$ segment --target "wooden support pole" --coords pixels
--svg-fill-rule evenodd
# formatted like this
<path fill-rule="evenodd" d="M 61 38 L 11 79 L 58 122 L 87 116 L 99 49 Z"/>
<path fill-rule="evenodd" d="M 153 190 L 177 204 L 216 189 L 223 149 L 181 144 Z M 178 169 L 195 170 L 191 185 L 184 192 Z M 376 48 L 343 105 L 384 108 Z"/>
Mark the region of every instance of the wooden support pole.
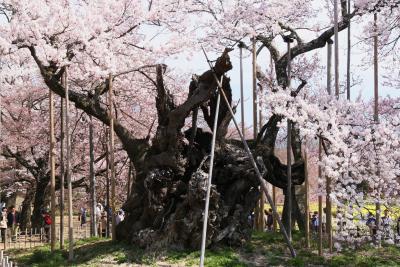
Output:
<path fill-rule="evenodd" d="M 64 226 L 65 194 L 65 177 L 64 155 L 65 132 L 65 103 L 64 98 L 61 98 L 60 125 L 61 129 L 60 130 L 61 134 L 60 147 L 60 201 L 59 205 L 60 209 L 60 249 L 64 249 Z M 62 78 L 62 84 L 65 89 L 66 84 L 65 75 L 63 75 Z"/>
<path fill-rule="evenodd" d="M 256 40 L 257 39 L 253 38 L 251 39 L 252 43 L 252 95 L 253 101 L 252 105 L 253 109 L 253 139 L 256 140 L 258 132 L 258 118 L 257 106 L 258 108 L 257 99 L 257 88 L 256 67 L 256 59 L 257 55 L 256 50 Z M 261 209 L 261 194 L 256 206 L 255 213 L 255 228 L 260 231 L 264 230 L 263 229 L 262 224 L 263 219 L 263 215 Z"/>
<path fill-rule="evenodd" d="M 350 100 L 351 96 L 351 89 L 350 78 L 351 72 L 350 68 L 351 60 L 351 22 L 349 19 L 347 30 L 347 84 L 346 88 L 347 94 L 347 100 L 351 101 Z M 350 14 L 351 4 L 351 0 L 347 0 L 347 10 L 348 14 Z"/>
<path fill-rule="evenodd" d="M 51 215 L 53 223 L 51 225 L 51 241 L 50 243 L 51 251 L 55 251 L 56 241 L 56 223 L 55 225 L 56 217 L 55 184 L 55 142 L 56 144 L 55 137 L 55 129 L 54 123 L 55 125 L 54 112 L 54 93 L 49 89 L 49 101 L 50 123 L 50 178 L 50 184 L 51 200 L 50 205 L 51 203 Z"/>
<path fill-rule="evenodd" d="M 374 122 L 379 125 L 379 92 L 378 61 L 378 38 L 377 17 L 377 13 L 374 13 L 374 36 L 373 40 L 374 46 L 374 56 L 373 60 L 374 64 L 374 115 Z M 380 232 L 381 216 L 380 217 L 381 212 L 380 197 L 379 194 L 376 203 L 376 223 L 377 235 L 378 247 L 381 247 L 381 236 Z M 377 176 L 379 176 L 379 168 L 378 166 Z"/>
<path fill-rule="evenodd" d="M 114 154 L 114 129 L 113 106 L 113 87 L 112 80 L 113 78 L 111 74 L 109 76 L 109 90 L 108 94 L 109 98 L 109 111 L 110 129 L 110 133 L 109 131 L 110 137 L 110 149 L 109 153 L 110 157 L 110 168 L 111 176 L 110 174 L 111 182 L 111 213 L 112 229 L 111 233 L 112 239 L 114 242 L 116 239 L 116 220 L 115 216 L 116 212 L 115 199 L 116 192 L 115 191 L 115 177 Z"/>
<path fill-rule="evenodd" d="M 68 187 L 68 240 L 69 244 L 68 251 L 69 251 L 68 258 L 69 261 L 72 261 L 74 257 L 74 253 L 73 251 L 74 247 L 73 224 L 73 205 L 71 173 L 70 165 L 71 147 L 70 141 L 69 122 L 70 107 L 69 102 L 69 95 L 68 72 L 68 68 L 66 67 L 64 75 L 65 75 L 65 100 L 66 98 L 65 105 L 65 127 L 66 149 L 66 166 L 65 168 Z"/>
<path fill-rule="evenodd" d="M 336 95 L 339 99 L 339 92 L 340 94 L 339 87 L 339 50 L 338 33 L 339 35 L 338 28 L 338 0 L 334 0 L 334 44 L 335 72 L 335 97 Z"/>
<path fill-rule="evenodd" d="M 305 231 L 306 247 L 310 249 L 310 221 L 309 214 L 310 210 L 309 205 L 309 186 L 308 167 L 308 159 L 307 146 L 307 142 L 304 147 L 304 163 L 305 169 L 304 167 L 305 173 L 305 221 Z"/>
<path fill-rule="evenodd" d="M 244 135 L 245 133 L 245 120 L 244 101 L 244 97 L 243 78 L 243 52 L 244 44 L 243 42 L 239 42 L 240 60 L 240 91 L 241 101 L 240 99 L 241 107 L 241 121 L 242 131 Z"/>
<path fill-rule="evenodd" d="M 321 256 L 323 255 L 322 244 L 323 237 L 322 228 L 322 220 L 321 222 L 322 216 L 322 211 L 323 213 L 322 204 L 322 197 L 321 192 L 318 193 L 318 239 L 318 255 Z M 322 158 L 322 142 L 320 138 L 319 141 L 319 147 L 318 151 L 319 159 L 319 163 L 321 162 Z M 322 181 L 322 171 L 321 166 L 318 166 L 318 176 Z M 318 190 L 321 191 L 321 188 Z"/>
<path fill-rule="evenodd" d="M 89 143 L 90 165 L 90 205 L 90 210 L 91 220 L 90 224 L 91 236 L 97 236 L 96 221 L 96 180 L 94 168 L 94 147 L 93 134 L 94 136 L 93 129 L 93 121 L 91 116 L 89 116 Z"/>
<path fill-rule="evenodd" d="M 271 92 L 273 91 L 272 84 L 273 84 L 272 82 L 274 74 L 274 64 L 272 55 L 270 55 L 270 72 L 271 86 L 270 90 Z M 277 205 L 277 199 L 276 192 L 277 188 L 276 187 L 272 185 L 272 195 L 273 203 L 276 207 Z M 273 230 L 276 231 L 278 230 L 277 223 L 277 222 L 274 216 L 273 217 Z"/>
<path fill-rule="evenodd" d="M 333 251 L 333 241 L 332 220 L 332 207 L 331 200 L 330 196 L 332 189 L 331 190 L 332 184 L 331 177 L 327 175 L 326 180 L 326 231 L 327 235 L 329 252 L 332 253 Z M 331 89 L 331 66 L 332 46 L 333 42 L 329 39 L 327 43 L 328 43 L 328 56 L 327 77 L 327 84 L 328 92 L 330 95 Z M 335 89 L 335 93 L 336 93 L 340 90 L 336 89 Z M 338 81 L 339 77 L 335 77 L 335 81 L 337 79 Z M 336 95 L 337 98 L 339 98 L 339 95 Z M 320 214 L 320 215 L 322 219 L 322 214 Z M 337 74 L 336 71 L 335 74 Z"/>
<path fill-rule="evenodd" d="M 287 215 L 287 230 L 286 228 L 290 242 L 292 239 L 292 166 L 291 168 L 292 160 L 292 146 L 291 141 L 292 125 L 291 121 L 287 118 L 287 183 L 286 196 L 288 200 L 287 209 L 288 214 Z M 287 73 L 288 80 L 287 81 L 287 86 L 288 90 L 291 90 L 291 44 L 294 40 L 288 36 L 284 36 L 284 40 L 287 44 L 287 56 L 288 60 Z"/>

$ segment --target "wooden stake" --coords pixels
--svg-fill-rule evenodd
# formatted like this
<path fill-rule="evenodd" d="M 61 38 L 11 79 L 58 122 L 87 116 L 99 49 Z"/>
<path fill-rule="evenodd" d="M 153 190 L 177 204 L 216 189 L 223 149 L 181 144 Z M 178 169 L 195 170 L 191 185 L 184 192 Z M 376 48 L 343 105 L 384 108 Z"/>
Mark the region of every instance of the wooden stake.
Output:
<path fill-rule="evenodd" d="M 49 89 L 49 101 L 50 123 L 50 174 L 50 178 L 51 206 L 51 215 L 53 223 L 51 225 L 51 251 L 55 250 L 56 241 L 55 236 L 56 229 L 55 225 L 56 215 L 55 186 L 55 145 L 54 112 L 54 96 L 53 92 Z"/>
<path fill-rule="evenodd" d="M 65 112 L 65 133 L 67 153 L 66 154 L 66 175 L 68 187 L 68 237 L 69 245 L 68 252 L 69 250 L 68 261 L 72 261 L 74 257 L 74 253 L 73 251 L 74 247 L 73 224 L 73 214 L 72 183 L 71 179 L 70 160 L 71 153 L 70 144 L 69 121 L 69 112 L 70 114 L 69 105 L 69 96 L 68 73 L 68 69 L 66 66 L 64 76 L 65 74 L 65 97 L 66 101 Z"/>
<path fill-rule="evenodd" d="M 114 130 L 113 109 L 113 95 L 112 80 L 112 76 L 110 73 L 109 78 L 109 109 L 110 131 L 110 160 L 111 182 L 111 207 L 112 213 L 111 211 L 112 221 L 112 240 L 115 241 L 116 239 L 116 225 L 115 216 L 116 212 L 115 201 L 115 176 L 114 155 Z"/>

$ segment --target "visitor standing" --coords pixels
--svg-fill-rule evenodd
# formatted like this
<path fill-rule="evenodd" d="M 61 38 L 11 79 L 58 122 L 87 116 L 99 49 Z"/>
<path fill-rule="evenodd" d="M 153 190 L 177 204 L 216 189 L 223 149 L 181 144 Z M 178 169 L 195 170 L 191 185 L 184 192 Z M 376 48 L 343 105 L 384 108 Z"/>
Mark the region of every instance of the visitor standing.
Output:
<path fill-rule="evenodd" d="M 45 234 L 46 242 L 50 242 L 50 230 L 52 222 L 52 220 L 51 216 L 47 210 L 43 210 L 42 212 L 43 222 L 43 226 Z"/>
<path fill-rule="evenodd" d="M 272 209 L 269 209 L 268 213 L 267 214 L 267 221 L 266 226 L 267 224 L 267 229 L 270 231 L 272 231 L 273 225 L 273 214 Z"/>
<path fill-rule="evenodd" d="M 87 220 L 87 211 L 85 207 L 82 207 L 80 212 L 80 216 L 79 219 L 81 223 L 81 227 L 82 227 L 86 224 Z"/>
<path fill-rule="evenodd" d="M 0 229 L 2 242 L 5 242 L 6 237 L 7 225 L 7 209 L 8 208 L 4 207 L 1 209 L 0 220 Z"/>
<path fill-rule="evenodd" d="M 12 241 L 16 241 L 16 238 L 19 225 L 19 214 L 16 210 L 14 206 L 12 206 L 9 208 L 9 212 L 7 216 L 7 225 L 11 230 L 11 237 Z"/>
<path fill-rule="evenodd" d="M 385 208 L 384 215 L 381 219 L 381 224 L 383 228 L 383 232 L 384 238 L 389 238 L 390 236 L 390 231 L 391 219 L 389 215 L 389 211 L 386 209 Z"/>

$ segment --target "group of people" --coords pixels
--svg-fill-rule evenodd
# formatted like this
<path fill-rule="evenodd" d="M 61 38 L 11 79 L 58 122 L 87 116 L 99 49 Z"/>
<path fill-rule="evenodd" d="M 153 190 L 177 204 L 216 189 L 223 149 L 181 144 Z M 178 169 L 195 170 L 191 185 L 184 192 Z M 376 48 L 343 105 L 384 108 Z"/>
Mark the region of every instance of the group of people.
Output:
<path fill-rule="evenodd" d="M 108 228 L 107 226 L 110 221 L 111 223 L 112 217 L 112 211 L 110 207 L 105 206 L 105 207 L 100 203 L 99 202 L 96 206 L 96 210 L 95 212 L 98 231 L 99 235 L 103 236 L 103 237 L 107 236 L 107 232 Z M 116 224 L 117 225 L 123 221 L 125 217 L 125 212 L 121 209 L 120 209 L 115 216 L 115 220 Z"/>
<path fill-rule="evenodd" d="M 380 227 L 381 233 L 383 238 L 390 238 L 393 236 L 397 237 L 397 242 L 400 242 L 400 215 L 395 222 L 392 219 L 389 214 L 389 211 L 386 209 L 384 212 L 384 216 L 380 218 Z M 310 222 L 310 229 L 316 234 L 318 234 L 320 222 L 322 225 L 322 231 L 325 232 L 326 230 L 326 212 L 325 208 L 321 216 L 319 216 L 319 212 L 315 211 L 309 214 Z M 367 217 L 364 221 L 369 230 L 369 235 L 374 238 L 376 237 L 378 226 L 376 220 L 376 216 L 371 212 L 369 212 Z M 346 226 L 346 221 L 341 218 L 336 218 L 336 224 L 339 230 Z M 361 231 L 360 227 L 356 227 L 354 235 L 361 236 Z M 395 232 L 393 234 L 393 228 Z"/>
<path fill-rule="evenodd" d="M 380 224 L 383 238 L 389 238 L 393 235 L 392 229 L 393 231 L 392 226 L 394 226 L 394 223 L 392 219 L 389 214 L 389 212 L 387 209 L 384 211 L 384 215 L 385 216 L 381 217 Z M 367 217 L 366 224 L 368 226 L 370 233 L 371 236 L 374 237 L 376 236 L 378 227 L 377 228 L 376 216 L 371 212 L 369 212 Z M 400 215 L 397 219 L 395 227 L 395 234 L 397 242 L 400 242 Z"/>
<path fill-rule="evenodd" d="M 12 241 L 15 241 L 18 228 L 20 223 L 20 219 L 19 214 L 16 210 L 14 206 L 10 206 L 9 208 L 5 207 L 2 207 L 1 211 L 0 220 L 0 230 L 1 234 L 0 234 L 2 242 L 5 242 L 7 231 L 8 228 L 9 230 L 10 228 Z"/>

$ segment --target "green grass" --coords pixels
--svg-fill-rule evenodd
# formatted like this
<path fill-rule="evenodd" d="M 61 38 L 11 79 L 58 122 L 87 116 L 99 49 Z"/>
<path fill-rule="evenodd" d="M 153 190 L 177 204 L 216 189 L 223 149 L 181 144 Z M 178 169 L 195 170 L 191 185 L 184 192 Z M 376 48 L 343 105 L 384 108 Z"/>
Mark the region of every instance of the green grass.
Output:
<path fill-rule="evenodd" d="M 220 267 L 227 266 L 231 267 L 260 266 L 328 266 L 332 267 L 341 266 L 361 267 L 376 266 L 400 266 L 400 247 L 385 245 L 379 249 L 367 245 L 357 250 L 345 250 L 340 253 L 335 253 L 328 258 L 317 256 L 316 242 L 313 240 L 311 249 L 305 249 L 304 240 L 299 232 L 293 232 L 293 244 L 297 253 L 297 258 L 292 259 L 280 233 L 274 233 L 254 232 L 250 241 L 246 243 L 241 247 L 233 247 L 223 246 L 215 247 L 206 251 L 205 266 Z M 73 262 L 67 263 L 67 251 L 57 250 L 51 254 L 49 246 L 27 250 L 11 250 L 12 260 L 16 260 L 19 266 L 47 267 L 58 266 L 108 266 L 122 264 L 135 264 L 143 266 L 157 266 L 161 264 L 176 266 L 198 266 L 200 255 L 199 251 L 156 250 L 146 250 L 121 242 L 116 243 L 108 239 L 91 238 L 77 241 L 75 245 L 75 257 Z"/>

